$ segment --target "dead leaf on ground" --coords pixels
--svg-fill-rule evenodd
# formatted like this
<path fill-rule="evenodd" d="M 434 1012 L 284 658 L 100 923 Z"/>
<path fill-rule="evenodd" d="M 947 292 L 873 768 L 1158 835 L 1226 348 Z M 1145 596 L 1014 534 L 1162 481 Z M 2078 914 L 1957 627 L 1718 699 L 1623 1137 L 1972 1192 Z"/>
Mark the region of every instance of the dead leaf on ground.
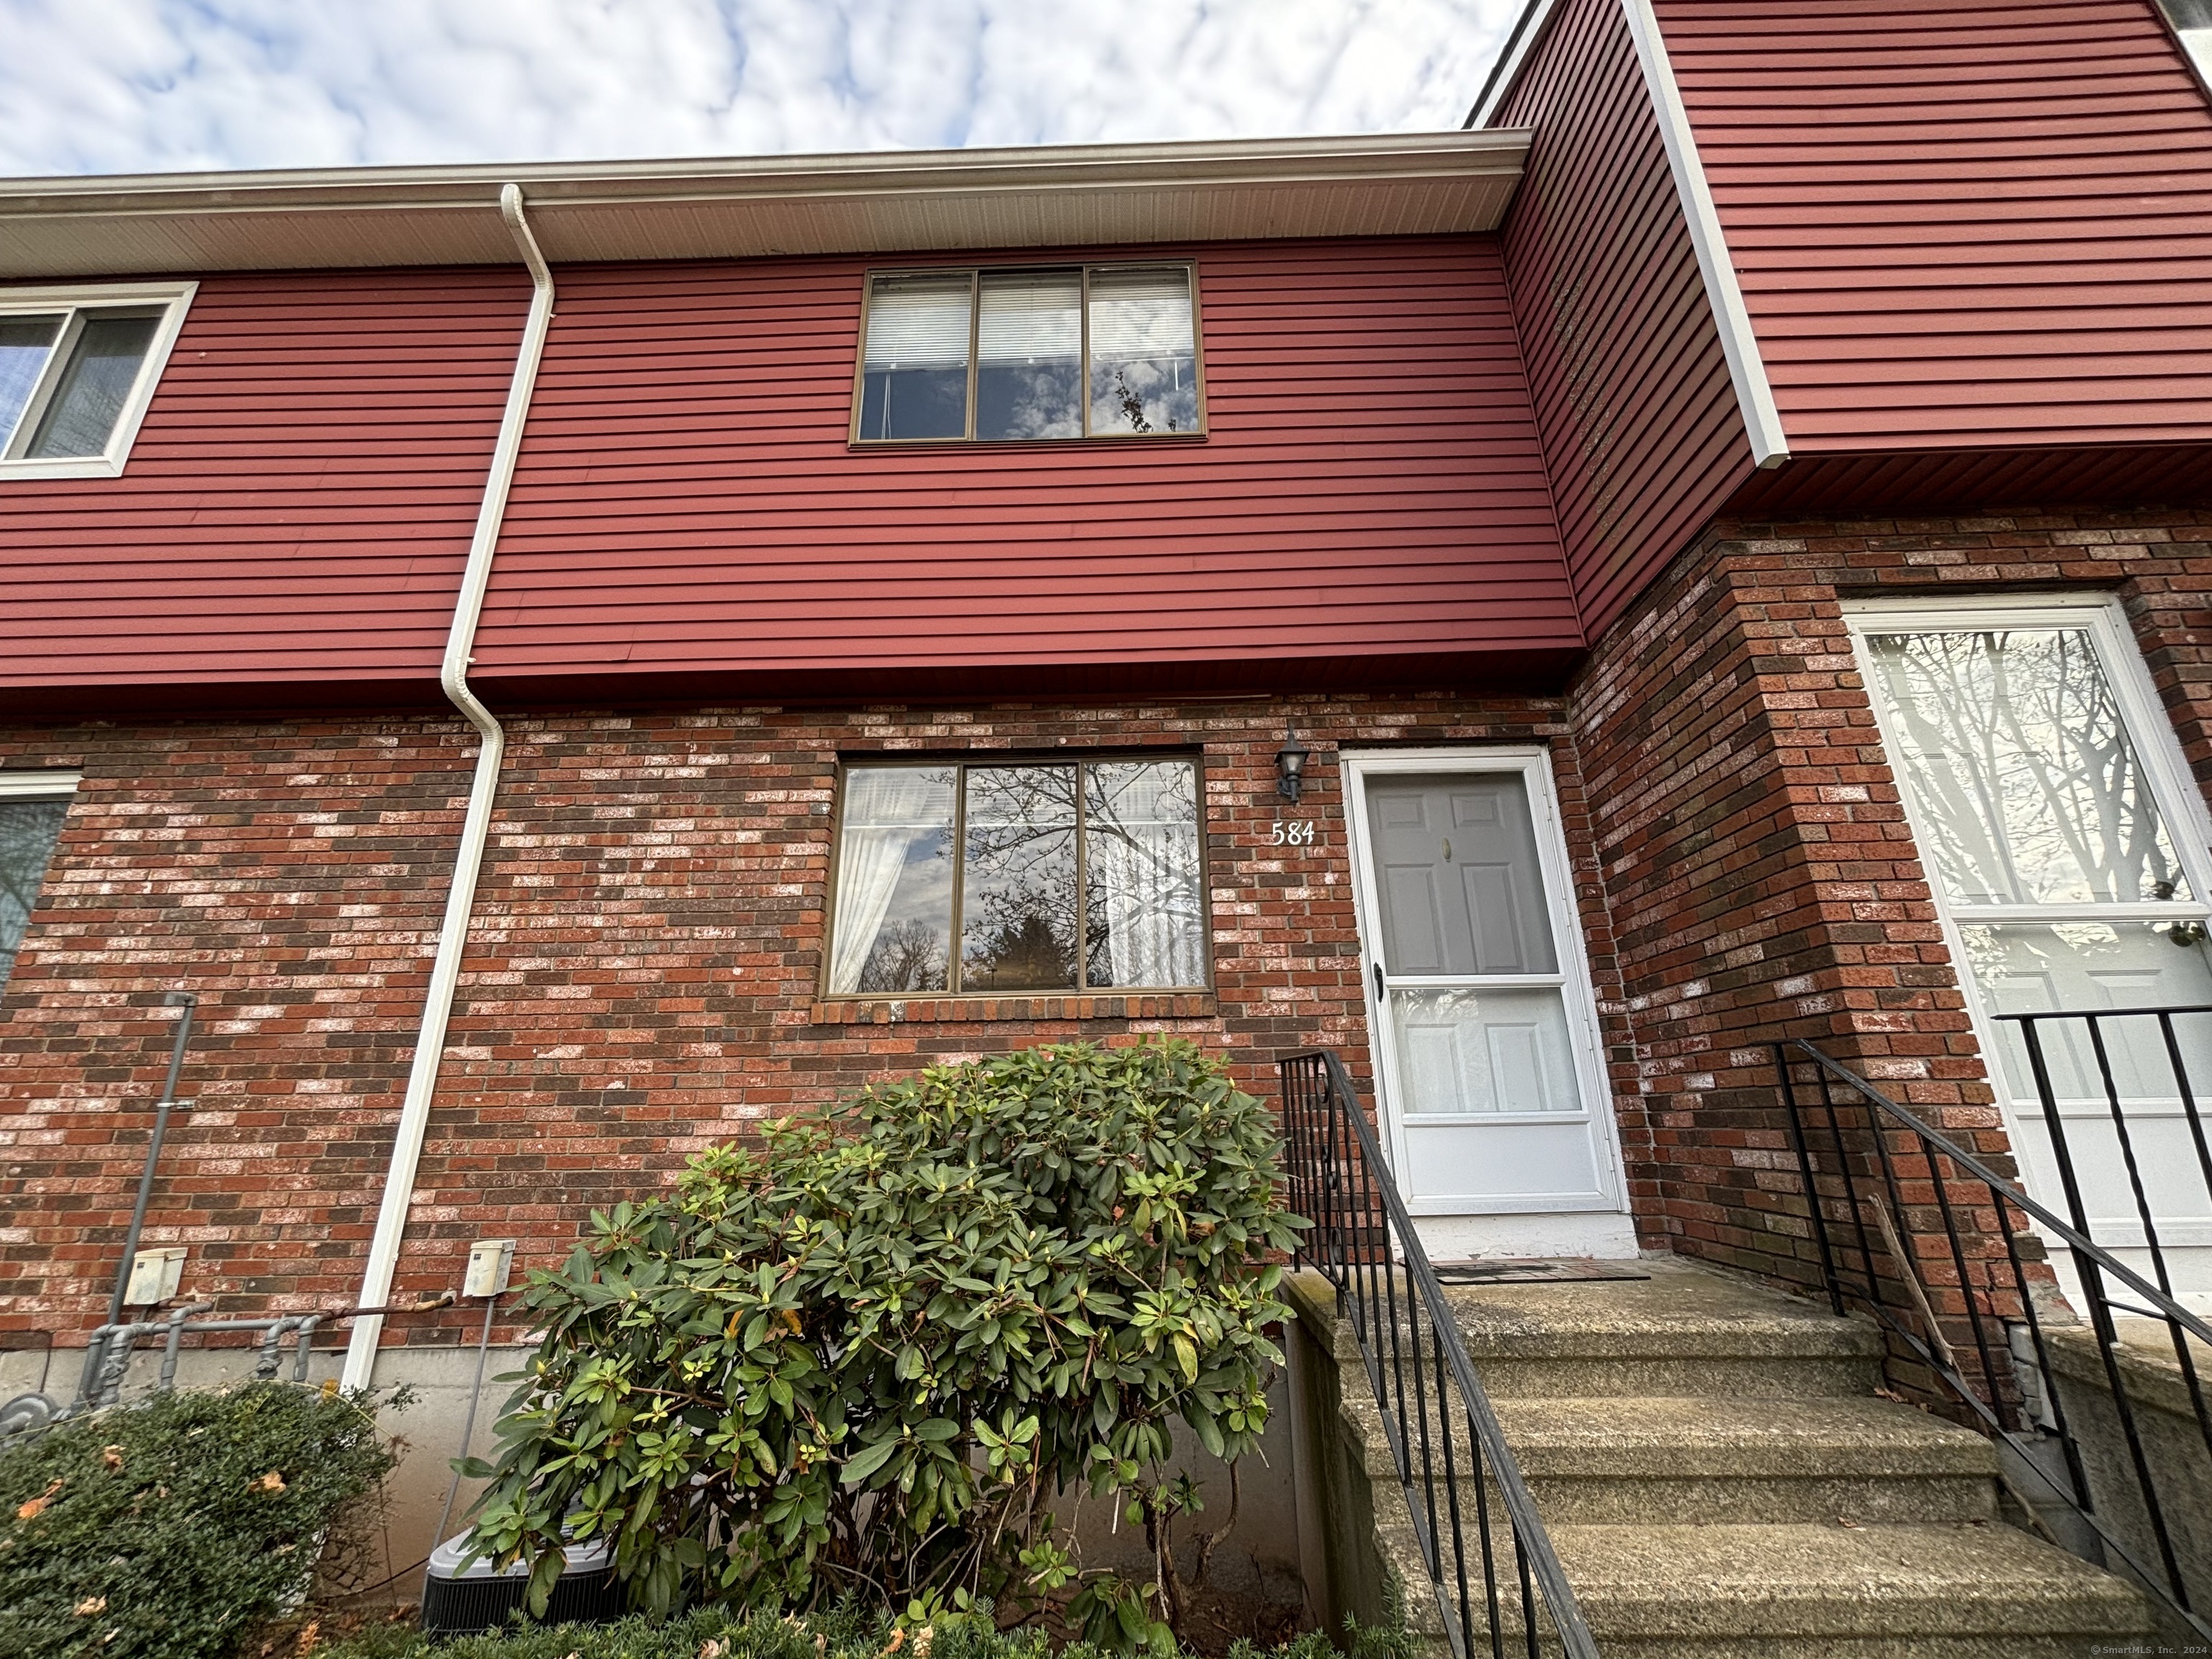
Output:
<path fill-rule="evenodd" d="M 64 1480 L 58 1477 L 52 1480 L 46 1489 L 38 1497 L 28 1500 L 19 1505 L 16 1513 L 17 1520 L 26 1522 L 37 1518 L 64 1486 Z"/>
<path fill-rule="evenodd" d="M 124 1463 L 124 1448 L 118 1444 L 108 1444 L 102 1448 L 101 1458 L 104 1468 L 111 1471 L 121 1470 Z"/>
<path fill-rule="evenodd" d="M 257 1490 L 274 1493 L 280 1493 L 286 1490 L 285 1483 L 279 1470 L 272 1469 L 263 1475 L 248 1482 L 250 1491 Z"/>
<path fill-rule="evenodd" d="M 107 1606 L 107 1599 L 103 1596 L 85 1598 L 76 1604 L 73 1610 L 76 1616 L 86 1617 L 95 1615 L 105 1611 Z"/>

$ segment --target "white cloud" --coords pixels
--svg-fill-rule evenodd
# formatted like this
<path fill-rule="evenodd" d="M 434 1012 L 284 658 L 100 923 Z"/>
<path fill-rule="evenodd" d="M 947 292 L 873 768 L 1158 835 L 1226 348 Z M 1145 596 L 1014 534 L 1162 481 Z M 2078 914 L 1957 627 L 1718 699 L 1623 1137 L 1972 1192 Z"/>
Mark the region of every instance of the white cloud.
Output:
<path fill-rule="evenodd" d="M 785 152 L 1431 129 L 1458 125 L 1494 53 L 1516 0 L 0 0 L 0 174 L 27 175 L 448 161 Z"/>

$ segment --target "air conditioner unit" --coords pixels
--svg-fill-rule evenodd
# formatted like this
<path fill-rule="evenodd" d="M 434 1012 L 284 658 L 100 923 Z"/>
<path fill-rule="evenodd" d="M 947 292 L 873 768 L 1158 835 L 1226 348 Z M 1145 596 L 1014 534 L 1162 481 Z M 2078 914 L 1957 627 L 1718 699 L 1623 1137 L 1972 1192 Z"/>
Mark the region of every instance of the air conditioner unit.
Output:
<path fill-rule="evenodd" d="M 524 1607 L 528 1584 L 528 1566 L 519 1560 L 501 1572 L 487 1556 L 464 1563 L 465 1534 L 441 1543 L 432 1553 L 423 1595 L 420 1628 L 427 1634 L 443 1637 L 479 1632 L 504 1625 L 512 1614 Z M 568 1546 L 566 1565 L 550 1596 L 543 1623 L 599 1622 L 619 1617 L 624 1610 L 623 1591 L 614 1577 L 612 1546 L 605 1540 Z"/>

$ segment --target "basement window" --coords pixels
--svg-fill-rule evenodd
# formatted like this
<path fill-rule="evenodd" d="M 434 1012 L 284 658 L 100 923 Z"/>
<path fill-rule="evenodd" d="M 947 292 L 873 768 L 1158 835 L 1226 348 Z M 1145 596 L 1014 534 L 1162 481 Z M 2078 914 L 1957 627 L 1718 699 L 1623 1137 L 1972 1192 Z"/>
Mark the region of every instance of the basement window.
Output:
<path fill-rule="evenodd" d="M 1194 269 L 1188 264 L 916 270 L 868 276 L 852 434 L 854 443 L 1040 441 L 1200 436 L 1203 428 L 1202 374 L 1197 341 Z"/>
<path fill-rule="evenodd" d="M 833 998 L 1203 989 L 1208 978 L 1199 767 L 1192 758 L 1159 757 L 1036 763 L 854 763 L 843 773 L 827 994 Z"/>
<path fill-rule="evenodd" d="M 79 776 L 74 772 L 0 772 L 0 985 L 5 984 L 32 915 Z"/>
<path fill-rule="evenodd" d="M 0 477 L 100 477 L 119 475 L 196 284 L 120 284 L 50 290 L 0 289 Z"/>

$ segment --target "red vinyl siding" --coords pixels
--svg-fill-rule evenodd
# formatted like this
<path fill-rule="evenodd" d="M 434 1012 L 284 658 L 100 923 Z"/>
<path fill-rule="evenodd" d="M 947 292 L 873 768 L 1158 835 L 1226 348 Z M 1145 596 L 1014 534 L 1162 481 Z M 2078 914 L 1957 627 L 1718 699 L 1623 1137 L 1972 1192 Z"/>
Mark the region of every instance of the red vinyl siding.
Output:
<path fill-rule="evenodd" d="M 2212 110 L 2148 0 L 1833 0 L 1814 8 L 1657 0 L 1657 10 L 1794 453 L 2156 442 L 2212 438 Z"/>
<path fill-rule="evenodd" d="M 356 272 L 219 277 L 203 282 L 120 478 L 0 482 L 0 688 L 205 682 L 288 684 L 408 680 L 434 682 L 527 306 L 528 279 L 512 270 Z"/>
<path fill-rule="evenodd" d="M 477 678 L 495 698 L 598 674 L 830 691 L 992 671 L 1126 671 L 1222 681 L 1224 664 L 1255 679 L 1334 663 L 1571 650 L 1580 645 L 1493 238 L 1206 246 L 1198 251 L 1209 433 L 1207 439 L 855 448 L 848 441 L 865 261 L 842 258 L 567 269 L 479 641 Z"/>
<path fill-rule="evenodd" d="M 1651 106 L 1617 0 L 1562 0 L 1495 123 L 1536 129 L 1528 169 L 1504 230 L 1505 260 L 1574 586 L 1585 628 L 1593 638 L 1695 533 L 1753 467 L 1745 430 Z"/>

